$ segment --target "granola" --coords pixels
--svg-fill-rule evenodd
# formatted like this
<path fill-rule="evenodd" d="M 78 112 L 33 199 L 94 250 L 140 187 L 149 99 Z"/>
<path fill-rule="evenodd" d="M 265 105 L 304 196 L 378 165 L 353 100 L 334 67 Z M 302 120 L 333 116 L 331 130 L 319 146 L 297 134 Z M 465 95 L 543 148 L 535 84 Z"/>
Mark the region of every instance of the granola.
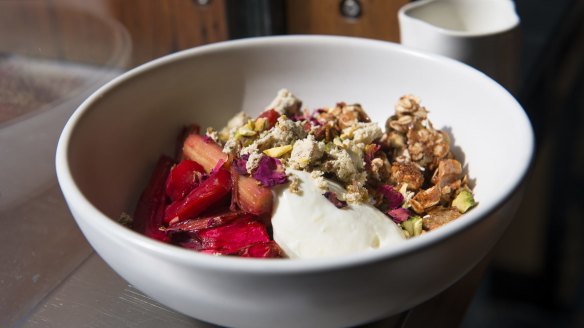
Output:
<path fill-rule="evenodd" d="M 326 183 L 319 183 L 323 179 L 330 179 L 342 185 L 346 192 L 327 198 L 349 203 L 368 202 L 384 212 L 403 228 L 406 235 L 413 236 L 438 227 L 457 218 L 476 204 L 461 163 L 455 157 L 450 148 L 450 140 L 447 132 L 434 128 L 428 117 L 428 111 L 416 96 L 408 95 L 401 97 L 395 107 L 395 114 L 387 119 L 384 130 L 376 123 L 372 122 L 361 105 L 340 102 L 329 108 L 320 108 L 312 112 L 302 108 L 302 102 L 286 89 L 282 89 L 260 117 L 254 119 L 240 112 L 221 131 L 207 130 L 207 136 L 217 142 L 228 155 L 244 162 L 246 173 L 253 176 L 264 157 L 276 158 L 284 170 L 288 168 L 307 171 L 323 188 L 323 194 L 327 194 Z M 400 205 L 388 205 L 388 187 L 400 194 Z M 469 203 L 464 206 L 452 206 L 461 192 Z M 301 189 L 292 176 L 289 190 L 300 193 Z M 456 203 L 461 203 L 461 196 Z"/>

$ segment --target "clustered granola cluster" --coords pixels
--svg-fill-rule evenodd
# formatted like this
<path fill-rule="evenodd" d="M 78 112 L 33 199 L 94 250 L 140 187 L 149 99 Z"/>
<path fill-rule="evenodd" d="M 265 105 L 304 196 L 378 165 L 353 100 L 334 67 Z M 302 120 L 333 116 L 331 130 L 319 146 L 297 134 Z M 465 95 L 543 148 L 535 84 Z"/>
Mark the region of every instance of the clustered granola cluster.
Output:
<path fill-rule="evenodd" d="M 252 176 L 264 157 L 276 159 L 282 170 L 286 168 L 308 171 L 317 180 L 327 198 L 331 199 L 323 179 L 332 179 L 345 187 L 346 191 L 343 195 L 334 195 L 340 203 L 368 202 L 385 212 L 411 236 L 436 228 L 458 217 L 475 204 L 468 181 L 461 164 L 450 151 L 450 140 L 445 132 L 434 128 L 428 118 L 428 112 L 416 97 L 409 95 L 401 97 L 395 108 L 395 114 L 387 120 L 384 132 L 379 125 L 371 120 L 359 104 L 336 103 L 335 107 L 318 109 L 312 112 L 302 108 L 302 102 L 287 90 L 283 89 L 259 117 L 254 119 L 242 112 L 231 119 L 226 127 L 219 131 L 208 129 L 206 135 L 216 141 L 231 158 L 239 160 L 244 171 Z M 289 172 L 290 190 L 300 191 L 296 178 Z"/>

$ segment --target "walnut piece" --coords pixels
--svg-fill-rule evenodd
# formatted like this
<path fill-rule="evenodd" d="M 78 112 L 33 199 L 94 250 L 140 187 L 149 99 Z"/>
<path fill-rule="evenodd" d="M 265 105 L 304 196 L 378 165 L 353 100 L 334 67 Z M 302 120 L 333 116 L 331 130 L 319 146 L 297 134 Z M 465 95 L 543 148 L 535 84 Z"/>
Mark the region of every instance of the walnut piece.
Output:
<path fill-rule="evenodd" d="M 456 208 L 437 207 L 429 211 L 427 215 L 423 217 L 423 226 L 424 230 L 428 230 L 429 231 L 438 228 L 443 225 L 456 219 L 462 215 Z"/>

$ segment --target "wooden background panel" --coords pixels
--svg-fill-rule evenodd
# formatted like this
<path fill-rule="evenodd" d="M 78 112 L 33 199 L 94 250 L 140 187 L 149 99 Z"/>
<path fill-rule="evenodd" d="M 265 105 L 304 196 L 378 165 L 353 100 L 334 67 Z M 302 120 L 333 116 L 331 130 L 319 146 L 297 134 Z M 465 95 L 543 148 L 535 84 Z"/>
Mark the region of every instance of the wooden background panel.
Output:
<path fill-rule="evenodd" d="M 108 5 L 111 15 L 126 27 L 132 39 L 133 46 L 131 66 L 137 65 L 152 59 L 183 49 L 195 46 L 228 39 L 227 23 L 225 16 L 225 0 L 214 0 L 205 5 L 200 5 L 191 0 L 127 0 L 123 1 L 117 0 L 106 0 Z"/>
<path fill-rule="evenodd" d="M 127 30 L 129 38 L 127 46 L 131 46 L 131 59 L 123 66 L 132 67 L 161 56 L 180 50 L 208 43 L 227 40 L 228 34 L 226 15 L 225 0 L 214 0 L 205 5 L 200 5 L 194 0 L 32 0 L 28 1 L 0 1 L 0 53 L 28 55 L 49 59 L 59 59 L 97 65 L 112 64 L 107 60 L 111 57 L 113 38 L 119 38 L 119 31 L 108 25 L 110 21 L 116 21 Z"/>
<path fill-rule="evenodd" d="M 177 42 L 177 48 L 184 49 L 198 45 L 227 40 L 229 37 L 226 15 L 225 0 L 212 0 L 209 5 L 198 5 L 194 3 L 197 1 L 187 0 L 174 0 L 172 9 L 175 14 L 180 13 L 181 17 L 176 20 Z"/>
<path fill-rule="evenodd" d="M 410 1 L 406 0 L 360 0 L 362 12 L 360 17 L 353 19 L 344 17 L 341 13 L 340 8 L 341 0 L 288 0 L 286 4 L 288 33 L 301 34 L 324 34 L 357 36 L 399 42 L 399 30 L 397 18 L 398 9 Z"/>

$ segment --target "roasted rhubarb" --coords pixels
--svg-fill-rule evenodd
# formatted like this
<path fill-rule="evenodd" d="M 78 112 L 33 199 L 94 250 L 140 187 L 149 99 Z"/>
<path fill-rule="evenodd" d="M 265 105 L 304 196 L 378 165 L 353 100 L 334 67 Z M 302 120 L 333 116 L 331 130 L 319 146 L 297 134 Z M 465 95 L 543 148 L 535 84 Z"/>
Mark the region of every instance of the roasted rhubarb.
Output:
<path fill-rule="evenodd" d="M 235 201 L 241 210 L 257 215 L 265 215 L 271 212 L 272 206 L 272 193 L 270 189 L 261 185 L 256 179 L 240 175 L 232 170 L 235 181 L 234 185 L 237 189 L 233 192 L 236 196 Z M 202 165 L 207 172 L 211 171 L 219 161 L 228 161 L 228 155 L 223 153 L 221 147 L 214 142 L 196 134 L 192 134 L 187 137 L 183 149 L 184 157 L 188 159 L 193 160 Z"/>
<path fill-rule="evenodd" d="M 166 184 L 166 193 L 172 201 L 179 200 L 183 198 L 197 185 L 201 182 L 206 173 L 203 167 L 195 161 L 189 160 L 183 160 L 171 168 Z"/>
<path fill-rule="evenodd" d="M 165 183 L 170 170 L 173 164 L 173 160 L 166 156 L 161 156 L 158 161 L 147 186 L 141 195 L 134 213 L 133 220 L 133 226 L 134 230 L 152 238 L 165 242 L 169 240 L 165 232 L 160 230 L 163 226 L 163 222 L 166 202 L 165 187 Z"/>
<path fill-rule="evenodd" d="M 226 162 L 228 159 L 228 155 L 222 151 L 221 147 L 212 140 L 208 139 L 203 136 L 196 134 L 190 134 L 186 139 L 183 146 L 183 154 L 185 158 L 195 161 L 201 165 L 205 170 L 206 172 L 210 172 L 220 160 Z"/>
<path fill-rule="evenodd" d="M 185 197 L 172 203 L 166 208 L 164 222 L 168 224 L 171 223 L 183 221 L 197 216 L 221 201 L 231 192 L 231 175 L 229 171 L 223 168 L 220 168 L 211 174 Z"/>
<path fill-rule="evenodd" d="M 267 242 L 260 242 L 252 244 L 239 250 L 237 254 L 242 257 L 259 258 L 279 258 L 284 257 L 283 251 L 275 241 L 269 241 Z"/>
<path fill-rule="evenodd" d="M 273 200 L 272 191 L 268 188 L 261 186 L 257 180 L 253 178 L 240 175 L 236 177 L 237 181 L 237 204 L 241 210 L 257 215 L 265 215 L 271 213 Z"/>
<path fill-rule="evenodd" d="M 255 219 L 250 215 L 246 215 L 229 224 L 213 228 L 201 230 L 198 235 L 202 243 L 202 251 L 209 253 L 227 255 L 236 254 L 242 249 L 256 243 L 263 242 L 269 242 L 270 238 L 266 230 L 265 225 Z"/>

